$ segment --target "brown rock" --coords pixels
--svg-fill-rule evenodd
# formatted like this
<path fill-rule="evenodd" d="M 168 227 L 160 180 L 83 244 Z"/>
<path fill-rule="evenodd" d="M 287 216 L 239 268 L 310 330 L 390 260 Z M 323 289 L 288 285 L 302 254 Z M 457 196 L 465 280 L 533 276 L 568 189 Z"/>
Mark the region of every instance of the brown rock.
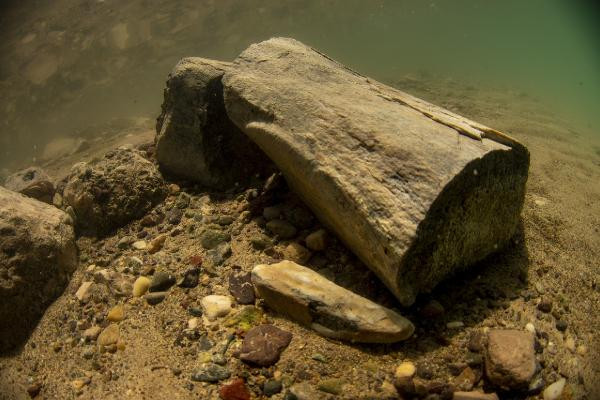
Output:
<path fill-rule="evenodd" d="M 247 388 L 243 379 L 242 378 L 238 378 L 227 384 L 222 386 L 219 390 L 219 394 L 222 400 L 250 400 L 251 398 L 250 393 Z"/>
<path fill-rule="evenodd" d="M 229 290 L 230 292 L 239 304 L 254 304 L 255 300 L 255 296 L 254 287 L 251 281 L 251 272 L 243 272 L 237 273 L 233 272 L 229 277 Z"/>
<path fill-rule="evenodd" d="M 104 347 L 111 345 L 116 345 L 120 337 L 120 333 L 118 325 L 114 324 L 111 324 L 103 330 L 98 337 L 97 342 L 99 346 Z"/>
<path fill-rule="evenodd" d="M 320 229 L 308 235 L 305 240 L 307 248 L 314 251 L 320 251 L 324 250 L 327 246 L 327 233 L 324 229 Z"/>
<path fill-rule="evenodd" d="M 490 381 L 499 387 L 506 390 L 526 388 L 535 373 L 535 362 L 534 339 L 532 334 L 527 331 L 493 329 L 488 334 L 488 339 L 485 366 L 487 376 Z"/>
<path fill-rule="evenodd" d="M 269 366 L 275 364 L 279 359 L 281 353 L 289 344 L 292 338 L 292 334 L 269 324 L 264 324 L 250 329 L 246 334 L 243 341 L 240 356 L 241 361 L 260 366 Z"/>
<path fill-rule="evenodd" d="M 45 171 L 38 167 L 29 167 L 10 176 L 6 180 L 4 185 L 7 189 L 18 192 L 30 197 L 49 204 L 53 204 L 53 197 L 56 190 L 51 178 L 47 175 Z"/>
<path fill-rule="evenodd" d="M 453 400 L 500 400 L 496 393 L 486 393 L 474 391 L 468 392 L 458 391 L 453 393 Z"/>
<path fill-rule="evenodd" d="M 469 367 L 466 367 L 454 380 L 453 382 L 456 387 L 461 390 L 468 391 L 472 389 L 477 382 L 477 376 L 473 370 Z"/>

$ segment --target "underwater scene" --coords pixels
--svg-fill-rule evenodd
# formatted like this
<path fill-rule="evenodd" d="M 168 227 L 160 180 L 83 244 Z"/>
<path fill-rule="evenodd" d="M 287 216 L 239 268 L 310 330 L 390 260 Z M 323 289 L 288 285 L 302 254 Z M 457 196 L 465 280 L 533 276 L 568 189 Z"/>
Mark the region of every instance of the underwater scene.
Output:
<path fill-rule="evenodd" d="M 0 12 L 0 399 L 220 399 L 224 400 L 403 399 L 453 400 L 544 399 L 600 399 L 600 52 L 600 6 L 593 1 L 357 0 L 53 0 L 2 0 Z"/>

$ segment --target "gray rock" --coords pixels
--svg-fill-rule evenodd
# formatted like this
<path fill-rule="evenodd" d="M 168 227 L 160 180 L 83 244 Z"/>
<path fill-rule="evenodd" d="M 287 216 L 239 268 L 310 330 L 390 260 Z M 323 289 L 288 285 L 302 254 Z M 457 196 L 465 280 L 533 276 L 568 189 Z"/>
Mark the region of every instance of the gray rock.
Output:
<path fill-rule="evenodd" d="M 213 363 L 207 363 L 202 365 L 199 369 L 194 372 L 191 378 L 193 381 L 214 383 L 223 380 L 228 379 L 231 375 L 230 371 L 226 368 Z"/>
<path fill-rule="evenodd" d="M 202 246 L 206 249 L 213 249 L 221 244 L 230 240 L 231 238 L 230 234 L 219 230 L 207 229 L 201 234 L 200 238 L 200 242 Z"/>
<path fill-rule="evenodd" d="M 268 247 L 272 245 L 271 239 L 267 236 L 263 234 L 260 233 L 256 236 L 251 238 L 250 241 L 253 248 L 257 250 L 263 250 Z"/>
<path fill-rule="evenodd" d="M 0 353 L 20 345 L 28 336 L 47 306 L 62 293 L 77 265 L 77 253 L 73 226 L 68 223 L 70 219 L 68 215 L 53 206 L 0 187 L 0 321 L 4 321 L 0 326 Z"/>
<path fill-rule="evenodd" d="M 273 265 L 257 265 L 252 272 L 252 281 L 260 297 L 264 299 L 271 308 L 285 314 L 325 336 L 343 340 L 372 343 L 391 343 L 406 339 L 412 335 L 414 328 L 410 321 L 393 311 L 355 294 L 326 279 L 314 271 L 289 261 L 283 261 Z"/>
<path fill-rule="evenodd" d="M 81 163 L 74 165 L 64 190 L 64 199 L 67 204 L 73 207 L 76 215 L 77 227 L 81 233 L 88 235 L 105 235 L 137 218 L 141 218 L 155 205 L 162 201 L 167 193 L 167 188 L 154 165 L 143 157 L 141 152 L 131 149 L 122 148 L 108 152 L 101 160 L 91 164 Z"/>
<path fill-rule="evenodd" d="M 527 389 L 530 381 L 533 377 L 536 369 L 536 364 L 533 335 L 527 331 L 494 329 L 489 331 L 485 364 L 485 368 L 488 379 L 494 384 L 501 388 L 506 390 L 515 389 Z"/>
<path fill-rule="evenodd" d="M 153 276 L 150 284 L 149 291 L 152 292 L 162 292 L 167 290 L 174 285 L 176 280 L 175 276 L 165 271 L 157 271 Z"/>
<path fill-rule="evenodd" d="M 283 220 L 275 219 L 267 222 L 266 227 L 270 232 L 276 235 L 281 239 L 285 240 L 294 238 L 297 233 L 297 229 L 293 225 L 288 222 Z"/>
<path fill-rule="evenodd" d="M 19 171 L 7 177 L 4 185 L 7 189 L 24 194 L 25 195 L 52 205 L 55 192 L 55 187 L 49 175 L 42 169 L 38 167 L 29 167 L 29 168 Z"/>
<path fill-rule="evenodd" d="M 276 394 L 280 393 L 283 387 L 281 381 L 272 379 L 265 381 L 263 385 L 263 392 L 265 396 L 270 397 Z"/>
<path fill-rule="evenodd" d="M 199 281 L 200 268 L 193 267 L 186 270 L 177 285 L 184 288 L 193 288 L 197 286 Z"/>
<path fill-rule="evenodd" d="M 169 76 L 162 106 L 162 111 L 157 121 L 156 156 L 162 170 L 176 176 L 214 188 L 223 188 L 231 186 L 236 182 L 244 183 L 257 173 L 262 173 L 270 168 L 270 162 L 262 153 L 227 117 L 224 105 L 221 77 L 231 64 L 197 58 L 185 58 L 179 62 Z"/>
<path fill-rule="evenodd" d="M 291 39 L 276 38 L 249 46 L 226 70 L 222 79 L 225 105 L 229 118 L 263 150 L 281 170 L 291 188 L 298 193 L 315 214 L 368 266 L 376 273 L 404 305 L 411 305 L 418 293 L 429 291 L 448 275 L 466 268 L 509 243 L 519 224 L 529 166 L 529 154 L 525 147 L 503 134 L 356 73 L 311 48 Z"/>

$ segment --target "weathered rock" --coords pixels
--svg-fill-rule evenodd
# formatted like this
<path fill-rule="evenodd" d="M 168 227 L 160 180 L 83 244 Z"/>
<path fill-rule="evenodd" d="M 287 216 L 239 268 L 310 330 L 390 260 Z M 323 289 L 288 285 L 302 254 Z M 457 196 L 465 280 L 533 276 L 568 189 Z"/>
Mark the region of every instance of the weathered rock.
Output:
<path fill-rule="evenodd" d="M 317 251 L 321 251 L 326 249 L 327 243 L 327 233 L 324 229 L 320 229 L 308 235 L 305 240 L 307 246 L 310 250 Z"/>
<path fill-rule="evenodd" d="M 208 382 L 212 383 L 217 382 L 221 380 L 228 379 L 231 375 L 230 371 L 226 368 L 213 363 L 208 363 L 203 365 L 197 370 L 193 374 L 191 378 L 192 380 L 200 382 Z"/>
<path fill-rule="evenodd" d="M 201 303 L 203 310 L 203 314 L 207 319 L 211 321 L 223 316 L 227 315 L 231 310 L 231 300 L 228 296 L 216 295 L 210 295 L 202 298 Z"/>
<path fill-rule="evenodd" d="M 222 386 L 219 390 L 219 394 L 222 400 L 250 400 L 251 396 L 245 384 L 244 380 L 240 378 L 236 378 L 231 382 L 227 384 Z"/>
<path fill-rule="evenodd" d="M 84 331 L 83 334 L 83 338 L 88 341 L 96 340 L 98 337 L 102 330 L 99 326 L 92 326 Z"/>
<path fill-rule="evenodd" d="M 105 347 L 111 345 L 116 345 L 120 337 L 120 333 L 119 328 L 117 324 L 110 324 L 100 333 L 97 339 L 98 346 Z"/>
<path fill-rule="evenodd" d="M 489 380 L 500 388 L 507 389 L 526 389 L 535 372 L 535 362 L 534 339 L 532 334 L 528 331 L 508 330 L 495 329 L 489 331 L 485 364 L 486 373 Z"/>
<path fill-rule="evenodd" d="M 254 288 L 251 281 L 251 273 L 247 272 L 240 272 L 238 273 L 232 273 L 229 277 L 229 290 L 239 304 L 254 304 L 255 298 Z"/>
<path fill-rule="evenodd" d="M 166 185 L 154 165 L 143 157 L 141 152 L 131 149 L 121 148 L 109 152 L 100 160 L 92 164 L 82 163 L 76 164 L 72 170 L 64 190 L 64 199 L 67 204 L 73 207 L 76 215 L 77 228 L 84 234 L 89 235 L 105 235 L 135 219 L 143 216 L 155 205 L 164 199 L 167 193 Z"/>
<path fill-rule="evenodd" d="M 0 322 L 0 354 L 19 345 L 26 339 L 47 306 L 62 293 L 77 265 L 77 253 L 73 227 L 69 224 L 70 218 L 63 212 L 53 206 L 0 187 Z"/>
<path fill-rule="evenodd" d="M 184 288 L 193 288 L 198 285 L 199 279 L 200 269 L 196 267 L 191 267 L 184 272 L 183 275 L 178 282 L 177 285 Z"/>
<path fill-rule="evenodd" d="M 262 153 L 227 117 L 223 100 L 223 92 L 221 80 L 223 74 L 231 64 L 198 58 L 185 58 L 179 62 L 169 76 L 164 94 L 161 114 L 157 121 L 156 156 L 163 171 L 210 187 L 223 188 L 231 186 L 236 182 L 245 183 L 254 175 L 269 170 L 270 162 Z"/>
<path fill-rule="evenodd" d="M 165 291 L 175 284 L 176 280 L 175 276 L 165 271 L 157 271 L 153 276 L 149 288 L 149 292 L 158 292 Z"/>
<path fill-rule="evenodd" d="M 265 381 L 263 385 L 263 389 L 262 389 L 265 396 L 270 397 L 276 394 L 280 393 L 283 387 L 282 383 L 278 380 L 271 379 L 266 381 Z"/>
<path fill-rule="evenodd" d="M 284 261 L 271 265 L 257 265 L 252 272 L 252 281 L 260 297 L 264 299 L 271 308 L 285 314 L 325 336 L 343 340 L 371 343 L 389 343 L 407 339 L 415 331 L 412 323 L 394 311 L 376 304 L 337 285 L 311 270 L 290 261 Z"/>
<path fill-rule="evenodd" d="M 284 240 L 291 239 L 296 236 L 297 230 L 294 226 L 285 220 L 275 219 L 267 222 L 266 227 L 270 232 L 276 235 L 280 238 Z"/>
<path fill-rule="evenodd" d="M 38 167 L 29 167 L 29 168 L 19 171 L 14 174 L 7 177 L 4 185 L 7 189 L 24 194 L 25 195 L 52 205 L 55 192 L 55 187 L 51 179 L 44 170 Z"/>
<path fill-rule="evenodd" d="M 321 221 L 340 237 L 383 281 L 404 305 L 411 305 L 418 293 L 430 291 L 438 282 L 457 270 L 464 269 L 507 244 L 518 228 L 528 170 L 529 155 L 525 147 L 503 134 L 353 72 L 322 54 L 292 39 L 277 38 L 249 46 L 226 70 L 222 80 L 226 110 L 229 118 L 263 150 L 281 170 L 289 184 L 303 199 Z"/>
<path fill-rule="evenodd" d="M 218 246 L 230 240 L 231 238 L 230 234 L 225 232 L 216 230 L 208 229 L 201 234 L 200 241 L 201 245 L 206 249 L 214 249 Z"/>
<path fill-rule="evenodd" d="M 282 254 L 285 259 L 295 262 L 299 264 L 304 264 L 309 260 L 311 256 L 311 252 L 306 248 L 300 244 L 296 242 L 292 242 L 287 245 L 283 250 Z"/>
<path fill-rule="evenodd" d="M 250 329 L 246 334 L 243 341 L 240 355 L 240 359 L 245 362 L 255 365 L 266 367 L 275 364 L 279 359 L 282 352 L 289 344 L 292 338 L 292 334 L 269 324 L 264 324 Z"/>
<path fill-rule="evenodd" d="M 119 322 L 124 319 L 125 315 L 124 306 L 121 304 L 115 306 L 108 312 L 107 316 L 107 320 L 113 322 Z"/>
<path fill-rule="evenodd" d="M 160 303 L 165 299 L 168 294 L 168 292 L 153 292 L 145 295 L 144 297 L 147 303 L 151 305 L 155 305 Z"/>

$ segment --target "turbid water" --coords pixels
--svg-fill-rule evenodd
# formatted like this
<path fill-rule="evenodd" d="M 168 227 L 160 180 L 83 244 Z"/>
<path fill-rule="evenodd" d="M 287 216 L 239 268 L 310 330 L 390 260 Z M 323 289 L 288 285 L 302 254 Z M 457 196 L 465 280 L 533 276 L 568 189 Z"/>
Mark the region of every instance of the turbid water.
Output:
<path fill-rule="evenodd" d="M 454 1 L 342 0 L 239 1 L 221 0 L 154 2 L 136 0 L 125 2 L 107 1 L 61 0 L 55 1 L 2 2 L 0 19 L 0 126 L 1 166 L 15 168 L 40 160 L 47 142 L 58 137 L 92 137 L 110 126 L 118 129 L 131 124 L 151 124 L 158 113 L 166 75 L 182 56 L 197 56 L 230 60 L 249 44 L 275 36 L 289 36 L 301 40 L 364 74 L 391 84 L 408 75 L 434 76 L 458 80 L 475 88 L 488 87 L 510 89 L 516 96 L 535 96 L 546 107 L 572 121 L 573 129 L 598 130 L 598 106 L 600 100 L 600 43 L 596 18 L 598 14 L 593 3 L 537 0 L 490 2 L 467 0 Z"/>

